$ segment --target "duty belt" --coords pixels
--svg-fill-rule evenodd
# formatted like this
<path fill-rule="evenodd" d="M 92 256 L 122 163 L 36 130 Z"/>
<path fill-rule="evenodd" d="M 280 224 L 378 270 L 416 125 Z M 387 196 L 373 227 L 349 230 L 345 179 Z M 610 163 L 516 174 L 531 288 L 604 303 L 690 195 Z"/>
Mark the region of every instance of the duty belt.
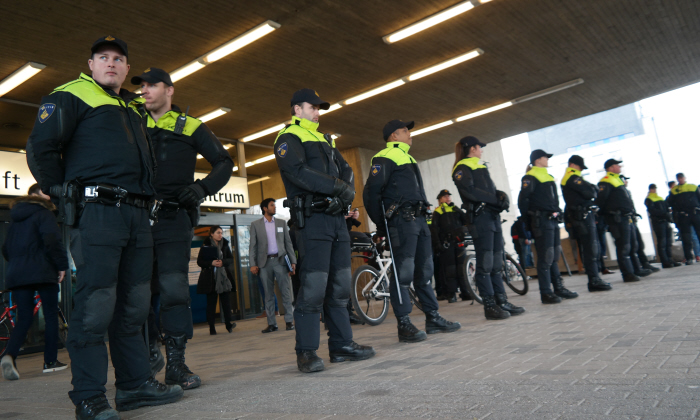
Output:
<path fill-rule="evenodd" d="M 166 200 L 161 200 L 160 203 L 160 210 L 162 211 L 171 212 L 175 212 L 179 211 L 180 207 L 180 203 Z"/>
<path fill-rule="evenodd" d="M 120 187 L 107 184 L 99 184 L 95 185 L 84 186 L 83 203 L 98 203 L 106 205 L 114 205 L 119 207 L 122 203 L 145 209 L 150 207 L 150 197 L 133 194 Z"/>

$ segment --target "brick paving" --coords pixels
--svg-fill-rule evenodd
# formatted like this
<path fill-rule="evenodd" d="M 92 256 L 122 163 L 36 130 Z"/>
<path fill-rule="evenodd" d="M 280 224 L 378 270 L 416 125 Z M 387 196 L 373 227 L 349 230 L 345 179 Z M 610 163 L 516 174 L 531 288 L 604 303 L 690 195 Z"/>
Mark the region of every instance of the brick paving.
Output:
<path fill-rule="evenodd" d="M 392 316 L 379 327 L 354 326 L 356 341 L 374 346 L 378 356 L 367 361 L 329 364 L 325 342 L 319 352 L 327 364 L 324 373 L 302 374 L 296 370 L 293 332 L 281 331 L 264 335 L 259 332 L 267 325 L 264 319 L 240 322 L 231 335 L 219 324 L 219 335 L 209 337 L 207 328 L 198 326 L 188 350 L 188 365 L 203 378 L 203 387 L 186 392 L 184 399 L 175 404 L 122 413 L 123 419 L 378 419 L 382 418 L 507 419 L 642 419 L 698 418 L 700 407 L 700 264 L 661 271 L 637 283 L 623 284 L 618 273 L 604 278 L 614 284 L 613 292 L 587 293 L 584 276 L 565 278 L 566 286 L 582 295 L 577 299 L 548 307 L 540 304 L 536 280 L 525 297 L 508 293 L 512 302 L 526 307 L 526 314 L 503 321 L 485 321 L 481 306 L 462 302 L 442 305 L 441 314 L 464 325 L 457 333 L 432 335 L 424 342 L 416 344 L 398 343 Z M 73 408 L 66 395 L 70 387 L 70 370 L 51 374 L 41 374 L 41 354 L 19 358 L 20 382 L 0 381 L 0 419 L 73 419 Z M 424 318 L 414 312 L 414 320 L 422 328 Z M 114 398 L 115 388 L 109 383 L 108 398 Z M 69 356 L 62 350 L 58 357 L 66 362 Z"/>

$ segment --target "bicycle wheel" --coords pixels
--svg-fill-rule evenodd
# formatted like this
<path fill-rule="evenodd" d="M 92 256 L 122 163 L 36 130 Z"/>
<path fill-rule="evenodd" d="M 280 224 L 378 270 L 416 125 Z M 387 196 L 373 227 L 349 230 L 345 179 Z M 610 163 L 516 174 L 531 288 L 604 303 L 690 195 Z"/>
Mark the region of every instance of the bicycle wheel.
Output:
<path fill-rule="evenodd" d="M 3 320 L 0 324 L 0 357 L 4 356 L 9 342 L 10 336 L 12 329 L 12 327 L 8 320 Z"/>
<path fill-rule="evenodd" d="M 424 312 L 422 305 L 418 298 L 412 283 L 411 284 L 409 288 L 409 294 L 411 301 L 416 307 L 418 309 Z"/>
<path fill-rule="evenodd" d="M 68 333 L 68 324 L 62 312 L 59 307 L 58 314 L 58 337 L 64 348 L 66 348 L 67 339 Z"/>
<path fill-rule="evenodd" d="M 476 302 L 480 304 L 484 304 L 481 298 L 477 293 L 476 278 L 476 256 L 473 254 L 467 256 L 466 261 L 464 265 L 465 269 L 466 283 L 469 293 Z"/>
<path fill-rule="evenodd" d="M 379 272 L 374 268 L 368 265 L 364 265 L 357 268 L 353 274 L 352 283 L 352 299 L 355 310 L 362 320 L 370 325 L 375 326 L 381 324 L 387 316 L 389 308 L 389 296 L 377 296 L 377 293 L 389 293 L 386 283 L 382 281 L 375 289 L 375 285 L 380 281 Z"/>
<path fill-rule="evenodd" d="M 505 265 L 502 272 L 503 279 L 506 284 L 511 290 L 520 295 L 525 295 L 528 291 L 529 287 L 526 273 L 520 265 L 511 255 L 507 255 Z"/>

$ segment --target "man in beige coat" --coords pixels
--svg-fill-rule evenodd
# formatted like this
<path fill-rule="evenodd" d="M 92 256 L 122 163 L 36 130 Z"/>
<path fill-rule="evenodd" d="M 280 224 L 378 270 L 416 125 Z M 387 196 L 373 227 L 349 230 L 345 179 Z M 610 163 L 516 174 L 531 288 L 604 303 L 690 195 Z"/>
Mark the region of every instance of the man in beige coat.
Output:
<path fill-rule="evenodd" d="M 261 277 L 265 294 L 265 307 L 269 326 L 261 332 L 268 333 L 278 330 L 275 314 L 274 303 L 275 296 L 274 283 L 276 278 L 282 297 L 283 305 L 285 309 L 285 315 L 286 330 L 293 330 L 293 314 L 294 308 L 292 304 L 293 298 L 290 277 L 290 267 L 293 274 L 296 268 L 296 257 L 293 248 L 287 224 L 284 220 L 274 218 L 276 211 L 275 199 L 267 198 L 260 205 L 264 216 L 251 224 L 249 254 L 251 272 Z"/>

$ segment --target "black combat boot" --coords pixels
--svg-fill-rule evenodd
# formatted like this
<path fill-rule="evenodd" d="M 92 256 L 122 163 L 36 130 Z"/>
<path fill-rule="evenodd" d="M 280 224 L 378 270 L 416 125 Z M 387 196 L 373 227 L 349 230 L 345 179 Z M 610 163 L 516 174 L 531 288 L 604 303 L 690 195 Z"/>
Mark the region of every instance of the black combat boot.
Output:
<path fill-rule="evenodd" d="M 376 353 L 372 347 L 360 345 L 353 341 L 348 345 L 336 350 L 329 351 L 331 363 L 337 363 L 347 361 L 352 361 L 365 360 L 373 357 Z"/>
<path fill-rule="evenodd" d="M 190 370 L 185 363 L 186 336 L 182 335 L 177 337 L 166 336 L 166 349 L 167 363 L 165 377 L 166 384 L 171 385 L 180 385 L 183 390 L 196 388 L 201 385 L 201 380 L 199 376 L 194 374 Z"/>
<path fill-rule="evenodd" d="M 450 293 L 448 296 L 447 302 L 450 303 L 455 303 L 457 302 L 457 298 L 456 293 L 452 292 L 454 293 Z"/>
<path fill-rule="evenodd" d="M 639 277 L 645 277 L 650 275 L 651 273 L 652 275 L 652 271 L 647 269 L 641 268 L 641 269 L 635 272 L 634 274 Z"/>
<path fill-rule="evenodd" d="M 301 372 L 308 373 L 322 371 L 324 370 L 324 363 L 322 359 L 316 355 L 316 351 L 312 350 L 303 350 L 297 354 L 297 360 L 298 368 Z"/>
<path fill-rule="evenodd" d="M 175 402 L 181 399 L 184 393 L 183 389 L 178 385 L 163 385 L 153 378 L 149 378 L 140 387 L 130 390 L 125 390 L 117 389 L 115 400 L 117 411 L 129 411 L 144 406 L 153 406 L 166 404 Z"/>
<path fill-rule="evenodd" d="M 544 293 L 542 294 L 541 295 L 541 302 L 544 304 L 556 304 L 561 303 L 562 299 L 560 297 L 553 293 Z"/>
<path fill-rule="evenodd" d="M 657 272 L 661 270 L 660 269 L 656 267 L 655 267 L 649 263 L 647 263 L 642 266 L 644 269 L 649 270 L 653 272 Z"/>
<path fill-rule="evenodd" d="M 498 305 L 496 303 L 494 296 L 482 296 L 483 303 L 485 316 L 487 320 L 496 320 L 507 319 L 512 315 L 508 311 L 503 309 Z"/>
<path fill-rule="evenodd" d="M 149 340 L 149 362 L 151 370 L 152 376 L 154 376 L 163 369 L 165 365 L 165 361 L 158 344 L 158 340 Z"/>
<path fill-rule="evenodd" d="M 552 280 L 552 286 L 554 290 L 554 294 L 564 299 L 572 299 L 578 297 L 578 293 L 570 291 L 564 287 L 563 283 L 563 279 L 561 277 L 557 277 Z"/>
<path fill-rule="evenodd" d="M 495 297 L 495 301 L 498 306 L 502 309 L 510 313 L 511 316 L 515 316 L 524 313 L 525 309 L 521 307 L 516 306 L 508 302 L 506 294 L 496 293 L 494 297 Z"/>
<path fill-rule="evenodd" d="M 623 281 L 626 282 L 636 282 L 640 281 L 640 278 L 636 275 L 632 273 L 626 273 L 624 274 L 623 275 Z"/>
<path fill-rule="evenodd" d="M 588 285 L 588 288 L 589 292 L 606 291 L 611 290 L 612 286 L 598 277 L 592 279 L 589 279 Z"/>
<path fill-rule="evenodd" d="M 120 418 L 118 412 L 111 407 L 105 395 L 101 393 L 101 394 L 94 396 L 82 401 L 81 403 L 77 405 L 75 410 L 76 416 L 76 420 L 119 420 Z"/>
<path fill-rule="evenodd" d="M 426 321 L 425 326 L 427 334 L 444 333 L 448 333 L 453 332 L 461 328 L 461 324 L 458 322 L 453 322 L 445 320 L 436 310 L 426 312 Z"/>
<path fill-rule="evenodd" d="M 405 315 L 397 318 L 398 337 L 400 342 L 417 342 L 422 341 L 427 339 L 427 334 L 423 331 L 420 330 L 412 324 L 409 315 Z"/>

